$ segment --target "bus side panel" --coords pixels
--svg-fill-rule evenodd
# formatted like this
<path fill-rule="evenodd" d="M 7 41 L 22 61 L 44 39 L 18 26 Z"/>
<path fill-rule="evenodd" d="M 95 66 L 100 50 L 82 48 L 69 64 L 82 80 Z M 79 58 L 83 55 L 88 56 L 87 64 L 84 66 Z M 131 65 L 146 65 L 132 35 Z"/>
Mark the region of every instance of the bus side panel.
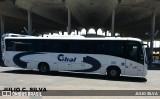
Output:
<path fill-rule="evenodd" d="M 138 64 L 138 71 L 137 75 L 140 76 L 141 76 L 145 77 L 147 74 L 147 68 L 148 70 L 147 65 L 146 62 L 144 65 L 139 63 Z"/>
<path fill-rule="evenodd" d="M 104 75 L 106 74 L 106 70 L 108 66 L 116 66 L 120 68 L 123 75 L 124 72 L 125 60 L 124 58 L 116 57 L 108 55 L 102 55 L 86 54 L 68 54 L 64 53 L 62 54 L 58 54 L 54 56 L 57 56 L 57 60 L 55 61 L 57 61 L 58 71 L 63 71 L 80 72 L 94 74 L 100 74 Z"/>
<path fill-rule="evenodd" d="M 113 56 L 109 55 L 89 55 L 94 58 L 98 61 L 99 61 L 100 65 L 101 65 L 99 69 L 95 71 L 89 73 L 94 73 L 99 74 L 106 75 L 106 71 L 108 67 L 112 66 L 116 66 L 120 68 L 122 74 L 124 74 L 125 63 L 125 59 L 123 58 Z M 86 69 L 90 67 L 89 64 L 87 67 L 85 64 L 85 67 Z"/>
<path fill-rule="evenodd" d="M 143 77 L 145 77 L 147 75 L 148 71 L 147 72 L 148 68 L 146 63 L 143 69 Z"/>
<path fill-rule="evenodd" d="M 5 59 L 4 57 L 4 62 L 5 66 L 14 67 L 20 67 L 16 65 L 13 61 L 13 56 L 19 52 L 6 51 L 4 53 Z"/>
<path fill-rule="evenodd" d="M 55 61 L 54 53 L 36 53 L 38 54 L 29 55 L 22 58 L 22 60 L 24 60 L 28 61 L 29 64 L 27 68 L 30 69 L 38 69 L 38 65 L 43 62 L 48 64 L 50 68 L 50 70 L 57 71 L 57 63 Z"/>

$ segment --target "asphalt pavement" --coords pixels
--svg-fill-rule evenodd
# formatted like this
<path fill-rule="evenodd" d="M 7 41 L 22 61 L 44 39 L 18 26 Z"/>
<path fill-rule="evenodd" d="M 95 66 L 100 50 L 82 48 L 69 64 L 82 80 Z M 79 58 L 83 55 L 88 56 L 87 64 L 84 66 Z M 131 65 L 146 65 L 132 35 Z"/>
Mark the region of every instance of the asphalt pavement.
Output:
<path fill-rule="evenodd" d="M 4 88 L 23 88 L 25 87 L 26 89 L 33 88 L 45 88 L 48 90 L 121 90 L 160 90 L 160 72 L 159 70 L 151 69 L 153 70 L 148 70 L 148 74 L 145 78 L 131 77 L 121 77 L 118 79 L 114 80 L 102 75 L 92 75 L 86 74 L 70 73 L 50 72 L 49 74 L 43 75 L 41 74 L 37 71 L 23 69 L 19 68 L 11 67 L 2 67 L 4 63 L 0 63 L 0 90 L 4 90 Z M 33 97 L 29 96 L 31 97 L 23 97 L 23 99 L 54 99 L 52 98 L 61 99 L 89 99 L 108 99 L 112 98 L 117 99 L 129 99 L 127 98 L 134 99 L 160 99 L 160 97 L 158 96 L 77 96 L 60 96 L 48 97 L 50 96 L 42 97 Z M 0 99 L 11 99 L 22 99 L 22 96 L 21 98 L 17 97 L 0 97 Z"/>

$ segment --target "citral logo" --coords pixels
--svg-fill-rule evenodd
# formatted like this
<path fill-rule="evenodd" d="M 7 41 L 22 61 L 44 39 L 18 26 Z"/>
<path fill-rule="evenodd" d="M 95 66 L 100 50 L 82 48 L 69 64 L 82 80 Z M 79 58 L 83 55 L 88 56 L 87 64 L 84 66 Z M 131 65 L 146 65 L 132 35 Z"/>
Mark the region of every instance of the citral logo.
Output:
<path fill-rule="evenodd" d="M 59 54 L 57 58 L 59 61 L 70 62 L 75 62 L 76 61 L 76 57 L 74 58 L 70 58 L 66 57 L 62 54 Z"/>

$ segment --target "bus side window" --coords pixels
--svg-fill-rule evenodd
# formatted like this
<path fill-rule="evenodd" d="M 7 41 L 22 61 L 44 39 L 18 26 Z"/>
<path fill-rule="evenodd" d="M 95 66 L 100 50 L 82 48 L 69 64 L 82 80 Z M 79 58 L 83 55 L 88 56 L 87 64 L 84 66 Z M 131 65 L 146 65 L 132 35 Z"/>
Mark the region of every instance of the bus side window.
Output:
<path fill-rule="evenodd" d="M 110 49 L 111 55 L 120 57 L 124 57 L 124 43 L 121 41 L 113 41 L 110 46 Z"/>
<path fill-rule="evenodd" d="M 97 44 L 93 41 L 89 41 L 91 42 L 87 42 L 85 46 L 86 47 L 86 51 L 88 51 L 85 53 L 92 54 L 96 54 L 96 50 L 95 49 L 96 45 L 94 44 Z"/>
<path fill-rule="evenodd" d="M 44 52 L 44 43 L 45 42 L 38 40 L 32 42 L 32 48 L 31 46 L 32 51 L 39 52 Z"/>
<path fill-rule="evenodd" d="M 128 43 L 127 46 L 126 58 L 128 58 L 129 59 L 143 64 L 144 63 L 143 52 L 141 47 L 140 44 L 136 43 Z"/>
<path fill-rule="evenodd" d="M 101 41 L 100 45 L 100 49 L 101 53 L 107 55 L 111 55 L 110 51 L 111 49 L 110 48 L 111 42 L 109 41 Z"/>
<path fill-rule="evenodd" d="M 138 55 L 138 59 L 140 63 L 144 64 L 144 58 L 143 49 L 141 44 L 140 43 L 138 47 L 139 47 Z"/>
<path fill-rule="evenodd" d="M 76 40 L 73 42 L 72 40 L 70 43 L 69 49 L 70 53 L 82 53 L 82 46 L 81 41 Z"/>
<path fill-rule="evenodd" d="M 138 47 L 136 44 L 132 43 L 128 43 L 127 46 L 127 50 L 126 55 L 128 59 L 135 61 L 137 61 L 137 57 L 138 59 L 137 55 L 138 51 L 137 53 Z"/>
<path fill-rule="evenodd" d="M 6 40 L 6 51 L 14 51 L 15 49 L 14 42 L 10 40 Z"/>

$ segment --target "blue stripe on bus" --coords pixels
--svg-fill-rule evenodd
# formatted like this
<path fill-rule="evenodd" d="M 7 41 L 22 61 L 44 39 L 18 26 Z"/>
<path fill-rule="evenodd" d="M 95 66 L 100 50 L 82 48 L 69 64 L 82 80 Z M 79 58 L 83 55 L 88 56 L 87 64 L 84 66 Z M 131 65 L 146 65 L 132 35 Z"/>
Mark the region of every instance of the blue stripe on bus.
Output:
<path fill-rule="evenodd" d="M 27 62 L 21 60 L 20 58 L 27 55 L 38 54 L 42 54 L 44 53 L 31 52 L 23 52 L 25 53 L 20 53 L 15 55 L 13 58 L 13 62 L 18 66 L 22 68 L 27 68 Z"/>
<path fill-rule="evenodd" d="M 84 57 L 83 58 L 83 62 L 87 63 L 88 64 L 92 65 L 92 67 L 87 69 L 81 70 L 72 70 L 70 71 L 79 72 L 92 72 L 97 70 L 100 69 L 101 65 L 101 63 L 96 59 L 92 57 L 88 56 Z M 18 66 L 22 68 L 27 68 L 27 62 L 21 60 L 20 58 L 27 55 L 38 54 L 42 54 L 44 53 L 30 52 L 23 52 L 25 53 L 20 53 L 15 55 L 13 58 L 13 62 Z"/>
<path fill-rule="evenodd" d="M 97 70 L 100 69 L 101 65 L 101 63 L 96 59 L 92 57 L 88 56 L 87 57 L 83 57 L 83 62 L 84 62 L 88 64 L 92 65 L 92 67 L 87 69 L 81 70 L 73 70 L 74 72 L 92 72 Z M 71 71 L 72 71 L 72 70 L 71 70 Z"/>

